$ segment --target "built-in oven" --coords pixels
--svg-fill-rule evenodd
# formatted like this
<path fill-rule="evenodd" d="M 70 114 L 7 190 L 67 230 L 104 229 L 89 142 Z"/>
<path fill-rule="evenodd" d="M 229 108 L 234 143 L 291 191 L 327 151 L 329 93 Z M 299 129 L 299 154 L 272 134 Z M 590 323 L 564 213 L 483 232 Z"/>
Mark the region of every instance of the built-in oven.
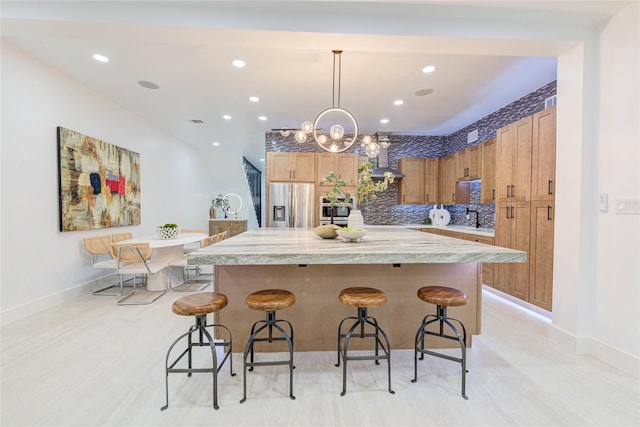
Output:
<path fill-rule="evenodd" d="M 320 206 L 319 219 L 320 225 L 335 224 L 339 226 L 346 227 L 348 217 L 355 204 L 355 198 L 353 198 L 345 204 L 344 198 L 338 198 L 338 203 L 334 205 L 325 197 L 320 197 Z"/>

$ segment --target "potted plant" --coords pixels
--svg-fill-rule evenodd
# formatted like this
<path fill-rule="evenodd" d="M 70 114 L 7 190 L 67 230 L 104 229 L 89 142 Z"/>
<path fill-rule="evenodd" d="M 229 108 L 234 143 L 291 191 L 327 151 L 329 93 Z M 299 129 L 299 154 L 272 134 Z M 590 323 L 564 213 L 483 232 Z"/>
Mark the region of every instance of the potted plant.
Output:
<path fill-rule="evenodd" d="M 215 218 L 224 218 L 226 215 L 226 211 L 230 210 L 230 205 L 228 196 L 223 196 L 223 194 L 219 193 L 216 198 L 212 200 L 212 207 L 215 213 Z"/>
<path fill-rule="evenodd" d="M 383 180 L 373 180 L 371 171 L 372 165 L 370 162 L 366 162 L 358 167 L 358 180 L 355 186 L 355 208 L 350 213 L 348 221 L 348 228 L 363 229 L 363 222 L 361 210 L 367 204 L 377 198 L 376 193 L 386 190 L 389 184 L 394 182 L 395 176 L 390 172 L 385 172 Z M 347 188 L 349 185 L 353 186 L 353 183 L 347 183 L 343 180 L 333 171 L 320 182 L 321 186 L 326 181 L 332 185 L 331 190 L 325 193 L 325 197 L 334 205 L 343 207 L 348 204 L 352 197 Z M 341 197 L 345 201 L 338 201 Z"/>
<path fill-rule="evenodd" d="M 180 233 L 180 229 L 177 224 L 171 223 L 167 223 L 156 228 L 156 231 L 160 238 L 165 239 L 173 239 L 177 237 Z"/>

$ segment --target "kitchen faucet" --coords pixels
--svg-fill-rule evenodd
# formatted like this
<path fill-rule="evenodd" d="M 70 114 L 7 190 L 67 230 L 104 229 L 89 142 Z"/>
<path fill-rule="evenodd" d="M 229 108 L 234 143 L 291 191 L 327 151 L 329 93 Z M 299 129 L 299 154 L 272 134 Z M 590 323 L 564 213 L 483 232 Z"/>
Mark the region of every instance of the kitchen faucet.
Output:
<path fill-rule="evenodd" d="M 469 219 L 470 215 L 469 216 L 470 212 L 474 212 L 476 215 L 476 222 L 475 226 L 476 228 L 480 228 L 479 218 L 479 214 L 478 211 L 474 210 L 470 210 L 469 208 L 466 208 L 466 218 Z"/>

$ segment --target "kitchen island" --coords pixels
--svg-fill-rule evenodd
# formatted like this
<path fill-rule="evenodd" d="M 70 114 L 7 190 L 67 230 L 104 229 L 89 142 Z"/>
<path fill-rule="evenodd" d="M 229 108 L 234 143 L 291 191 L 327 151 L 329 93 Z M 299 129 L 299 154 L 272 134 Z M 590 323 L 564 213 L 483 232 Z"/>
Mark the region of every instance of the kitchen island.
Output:
<path fill-rule="evenodd" d="M 435 312 L 435 307 L 419 300 L 415 294 L 421 286 L 438 284 L 457 288 L 466 292 L 470 300 L 467 306 L 450 308 L 449 315 L 462 321 L 468 330 L 468 344 L 471 345 L 471 336 L 481 332 L 481 263 L 524 262 L 527 256 L 524 252 L 390 226 L 368 226 L 366 234 L 359 243 L 347 242 L 341 239 L 320 239 L 312 229 L 282 229 L 268 228 L 251 230 L 188 255 L 189 264 L 214 264 L 215 290 L 228 295 L 229 305 L 218 314 L 217 320 L 231 329 L 234 339 L 233 351 L 243 351 L 252 322 L 263 319 L 264 313 L 250 311 L 245 305 L 245 298 L 249 293 L 265 288 L 280 288 L 292 291 L 296 296 L 296 304 L 277 315 L 291 321 L 295 330 L 295 351 L 336 350 L 337 326 L 342 318 L 355 315 L 356 310 L 339 303 L 338 296 L 341 289 L 352 286 L 372 286 L 387 293 L 387 304 L 370 311 L 387 333 L 393 348 L 412 348 L 416 330 L 425 314 Z"/>

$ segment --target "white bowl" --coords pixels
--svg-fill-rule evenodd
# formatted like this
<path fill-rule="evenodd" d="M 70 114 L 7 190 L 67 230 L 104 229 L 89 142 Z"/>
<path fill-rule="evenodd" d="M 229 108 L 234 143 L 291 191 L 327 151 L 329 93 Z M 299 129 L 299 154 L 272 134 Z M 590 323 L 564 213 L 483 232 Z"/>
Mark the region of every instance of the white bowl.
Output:
<path fill-rule="evenodd" d="M 356 231 L 347 231 L 340 229 L 336 230 L 336 231 L 339 236 L 348 241 L 352 241 L 359 242 L 364 235 L 365 235 L 367 231 L 366 230 Z"/>

